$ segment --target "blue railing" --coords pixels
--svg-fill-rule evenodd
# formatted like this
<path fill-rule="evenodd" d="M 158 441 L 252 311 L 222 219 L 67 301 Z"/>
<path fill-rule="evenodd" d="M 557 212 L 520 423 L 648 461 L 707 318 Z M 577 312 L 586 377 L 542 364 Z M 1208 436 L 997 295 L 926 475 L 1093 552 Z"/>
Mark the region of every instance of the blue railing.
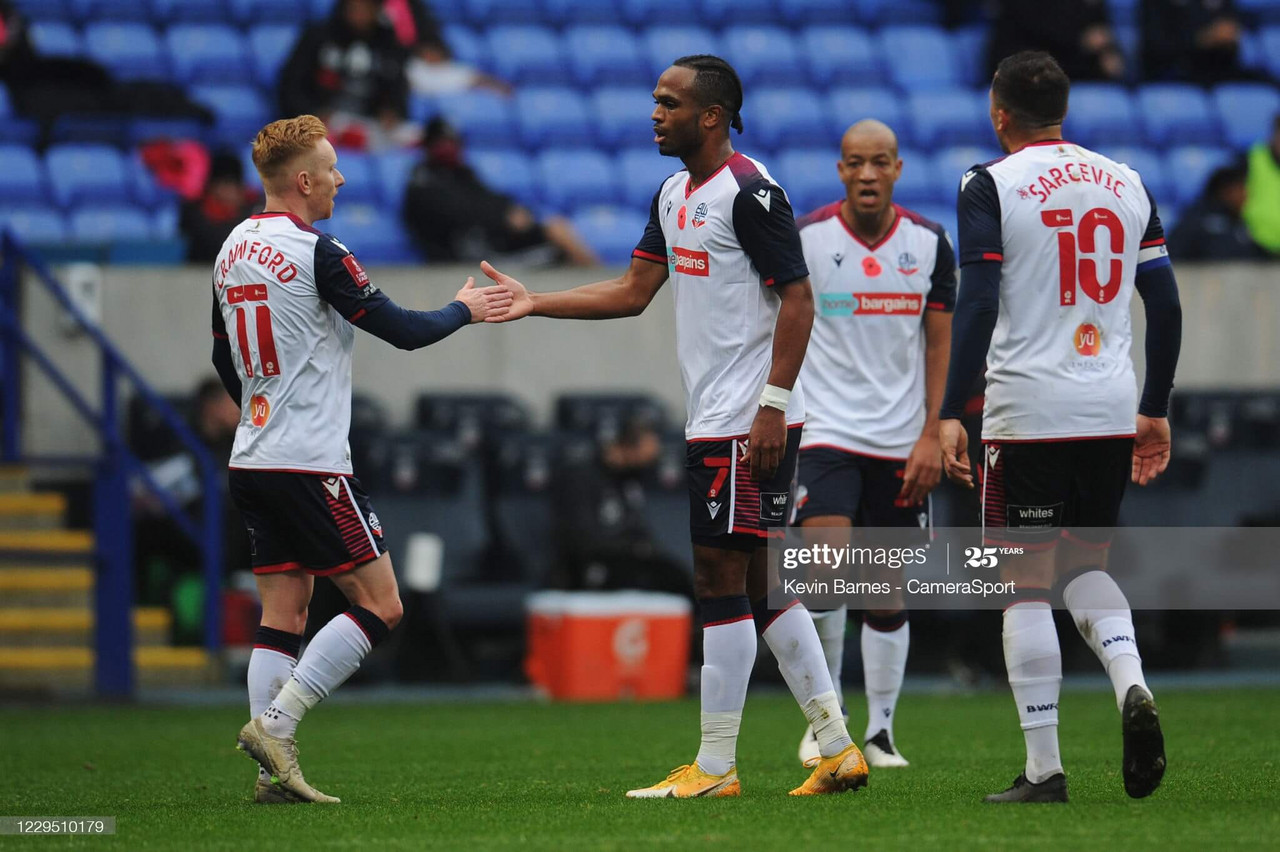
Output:
<path fill-rule="evenodd" d="M 211 454 L 171 405 L 156 393 L 97 326 L 85 317 L 42 260 L 5 231 L 0 236 L 0 346 L 3 417 L 0 456 L 5 463 L 88 465 L 94 468 L 93 510 L 96 574 L 95 625 L 95 687 L 100 695 L 125 696 L 132 694 L 134 683 L 132 604 L 134 571 L 130 481 L 135 478 L 145 484 L 182 532 L 199 547 L 205 584 L 204 643 L 211 654 L 221 647 L 222 513 L 219 470 Z M 121 378 L 128 382 L 138 397 L 163 420 L 197 462 L 203 498 L 201 516 L 196 520 L 154 479 L 145 465 L 130 451 L 123 437 L 118 391 Z M 33 272 L 28 280 L 42 285 L 96 346 L 100 359 L 100 405 L 97 411 L 23 327 L 21 318 L 22 270 Z M 21 432 L 21 358 L 28 355 L 99 437 L 101 445 L 96 455 L 38 456 L 24 453 Z"/>

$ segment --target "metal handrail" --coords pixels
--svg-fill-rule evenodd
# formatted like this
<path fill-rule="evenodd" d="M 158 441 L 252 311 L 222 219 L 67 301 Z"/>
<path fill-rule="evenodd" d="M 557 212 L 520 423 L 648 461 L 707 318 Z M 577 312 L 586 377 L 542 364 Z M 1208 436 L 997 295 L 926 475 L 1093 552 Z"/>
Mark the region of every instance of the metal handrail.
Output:
<path fill-rule="evenodd" d="M 96 552 L 95 684 L 99 694 L 117 696 L 131 695 L 135 681 L 132 650 L 133 549 L 129 483 L 131 475 L 143 483 L 183 533 L 199 547 L 205 583 L 204 646 L 212 653 L 221 648 L 222 512 L 218 465 L 196 434 L 168 402 L 153 389 L 96 324 L 84 315 L 41 258 L 26 248 L 6 230 L 0 234 L 0 355 L 3 359 L 3 411 L 0 456 L 6 463 L 39 462 L 42 458 L 21 452 L 21 354 L 27 354 L 102 440 L 98 456 L 58 456 L 57 464 L 84 462 L 95 467 L 93 510 Z M 197 523 L 155 479 L 122 439 L 117 391 L 120 378 L 126 379 L 146 405 L 156 412 L 195 460 L 200 475 L 203 511 Z M 97 411 L 22 326 L 19 299 L 20 273 L 25 266 L 35 273 L 35 278 L 95 345 L 101 358 L 101 407 Z"/>

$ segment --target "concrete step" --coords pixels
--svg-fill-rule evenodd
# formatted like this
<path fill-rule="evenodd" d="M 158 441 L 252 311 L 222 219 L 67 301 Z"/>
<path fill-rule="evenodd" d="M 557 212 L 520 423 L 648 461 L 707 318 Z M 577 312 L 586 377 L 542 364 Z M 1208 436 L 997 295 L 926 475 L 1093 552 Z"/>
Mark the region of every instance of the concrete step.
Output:
<path fill-rule="evenodd" d="M 66 496 L 55 492 L 33 493 L 8 493 L 0 492 L 0 531 L 49 530 L 61 528 L 63 524 L 67 505 Z"/>
<path fill-rule="evenodd" d="M 0 647 L 81 646 L 93 642 L 94 612 L 90 607 L 2 607 L 0 611 Z M 168 644 L 172 621 L 170 610 L 159 607 L 139 607 L 134 610 L 134 641 L 138 647 L 151 647 Z"/>
<path fill-rule="evenodd" d="M 87 560 L 93 556 L 94 548 L 94 538 L 91 532 L 83 530 L 44 529 L 32 530 L 0 530 L 0 559 L 20 557 L 31 555 L 53 555 L 78 557 Z"/>
<path fill-rule="evenodd" d="M 42 690 L 87 689 L 92 686 L 94 653 L 89 647 L 44 647 L 0 648 L 0 690 L 38 692 Z M 134 649 L 138 686 L 174 686 L 211 684 L 219 681 L 219 667 L 203 648 L 142 647 Z"/>
<path fill-rule="evenodd" d="M 29 472 L 26 467 L 11 465 L 0 465 L 0 493 L 21 493 L 28 492 L 30 488 Z"/>
<path fill-rule="evenodd" d="M 55 563 L 47 565 L 36 565 L 29 562 L 0 567 L 0 599 L 6 607 L 46 606 L 51 607 L 87 607 L 93 605 L 94 573 L 91 568 Z"/>

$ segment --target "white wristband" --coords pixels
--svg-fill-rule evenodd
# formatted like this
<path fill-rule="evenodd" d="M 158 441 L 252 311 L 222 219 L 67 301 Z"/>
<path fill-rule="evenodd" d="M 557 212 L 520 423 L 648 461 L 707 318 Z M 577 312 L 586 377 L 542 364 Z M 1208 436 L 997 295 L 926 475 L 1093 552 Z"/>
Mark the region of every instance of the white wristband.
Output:
<path fill-rule="evenodd" d="M 790 390 L 780 388 L 767 384 L 764 389 L 759 400 L 759 405 L 771 407 L 786 412 L 791 394 Z"/>

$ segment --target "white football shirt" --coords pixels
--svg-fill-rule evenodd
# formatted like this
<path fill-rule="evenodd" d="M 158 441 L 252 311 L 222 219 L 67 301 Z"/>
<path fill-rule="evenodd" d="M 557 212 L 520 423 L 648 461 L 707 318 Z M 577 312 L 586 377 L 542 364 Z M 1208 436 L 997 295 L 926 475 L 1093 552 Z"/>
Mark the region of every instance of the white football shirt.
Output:
<path fill-rule="evenodd" d="M 894 224 L 881 240 L 870 246 L 855 234 L 841 214 L 839 200 L 801 218 L 799 228 L 815 298 L 815 322 L 801 376 L 806 392 L 806 420 L 800 448 L 823 446 L 880 458 L 907 459 L 925 422 L 925 345 L 923 317 L 925 310 L 952 311 L 955 297 L 955 260 L 950 242 L 941 226 L 895 204 Z"/>
<path fill-rule="evenodd" d="M 998 318 L 987 357 L 987 383 L 982 438 L 994 441 L 1043 440 L 1132 436 L 1135 432 L 1137 393 L 1131 354 L 1130 304 L 1139 265 L 1165 262 L 1164 234 L 1153 201 L 1135 170 L 1065 140 L 1032 144 L 1014 154 L 971 170 L 962 177 L 959 200 L 960 264 L 996 260 L 1002 263 Z"/>
<path fill-rule="evenodd" d="M 217 258 L 213 279 L 213 335 L 229 339 L 234 364 L 242 385 L 241 414 L 230 461 L 230 468 L 351 475 L 352 471 L 348 440 L 350 422 L 354 328 L 349 324 L 387 301 L 346 246 L 288 213 L 264 213 L 246 219 L 230 233 Z"/>
<path fill-rule="evenodd" d="M 760 163 L 737 152 L 703 183 L 694 186 L 686 169 L 667 178 L 654 196 L 649 223 L 633 256 L 666 265 L 674 289 L 678 355 L 686 397 L 686 438 L 695 440 L 747 436 L 771 368 L 773 337 L 781 300 L 770 288 L 808 276 L 794 219 L 787 197 Z M 797 380 L 786 414 L 789 426 L 804 422 L 804 394 Z"/>

